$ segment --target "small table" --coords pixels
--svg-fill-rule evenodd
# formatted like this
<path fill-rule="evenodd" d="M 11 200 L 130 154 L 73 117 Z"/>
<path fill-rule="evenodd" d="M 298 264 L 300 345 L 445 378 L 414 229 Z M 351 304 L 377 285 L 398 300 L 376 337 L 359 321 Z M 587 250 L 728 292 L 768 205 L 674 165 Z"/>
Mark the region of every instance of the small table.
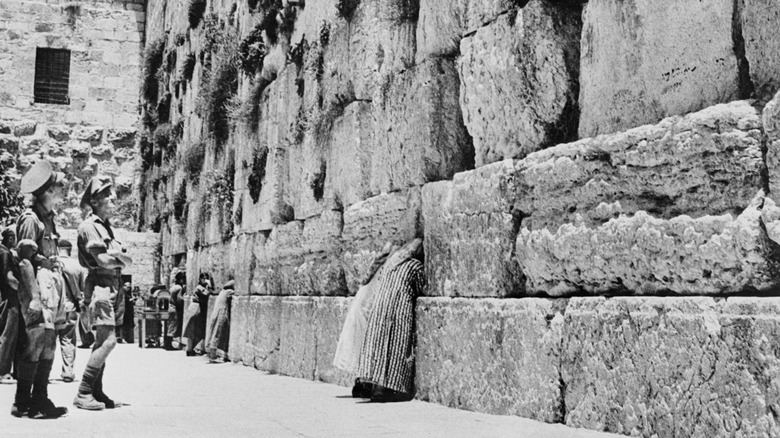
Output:
<path fill-rule="evenodd" d="M 167 332 L 167 324 L 169 317 L 168 311 L 144 311 L 136 320 L 140 328 L 139 344 L 139 348 L 143 348 L 146 341 L 146 321 L 151 320 L 160 321 L 162 334 L 164 337 Z"/>

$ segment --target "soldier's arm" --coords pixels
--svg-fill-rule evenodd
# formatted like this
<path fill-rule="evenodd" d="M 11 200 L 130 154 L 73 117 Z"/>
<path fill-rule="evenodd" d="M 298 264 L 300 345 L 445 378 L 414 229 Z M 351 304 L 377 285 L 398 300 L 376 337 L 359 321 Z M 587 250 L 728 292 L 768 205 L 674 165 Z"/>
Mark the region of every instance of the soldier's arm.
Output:
<path fill-rule="evenodd" d="M 88 225 L 84 224 L 79 229 L 79 240 L 86 243 L 84 249 L 91 257 L 94 263 L 99 267 L 109 269 L 121 268 L 125 266 L 120 260 L 113 256 L 108 254 L 108 247 L 103 238 L 93 224 Z M 81 242 L 79 244 L 81 250 Z"/>

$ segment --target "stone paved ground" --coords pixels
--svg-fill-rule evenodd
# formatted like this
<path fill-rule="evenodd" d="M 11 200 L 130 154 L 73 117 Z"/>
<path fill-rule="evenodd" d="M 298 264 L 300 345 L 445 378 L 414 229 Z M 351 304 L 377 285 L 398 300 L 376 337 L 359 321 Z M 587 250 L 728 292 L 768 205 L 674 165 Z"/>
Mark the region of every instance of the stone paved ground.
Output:
<path fill-rule="evenodd" d="M 496 416 L 458 410 L 419 401 L 386 405 L 366 403 L 347 397 L 350 389 L 333 385 L 269 374 L 236 364 L 211 364 L 203 357 L 187 358 L 183 352 L 167 352 L 161 349 L 140 349 L 133 345 L 119 345 L 110 358 L 105 381 L 109 394 L 133 405 L 116 410 L 96 412 L 78 411 L 71 405 L 78 383 L 52 383 L 49 396 L 59 405 L 66 404 L 70 409 L 69 416 L 56 420 L 13 419 L 9 413 L 15 385 L 0 385 L 0 437 L 28 436 L 87 437 L 131 436 L 136 437 L 178 436 L 273 437 L 534 437 L 588 438 L 618 436 L 536 422 L 516 417 Z M 77 371 L 82 373 L 87 357 L 87 350 L 78 349 Z M 59 371 L 59 356 L 54 366 Z"/>

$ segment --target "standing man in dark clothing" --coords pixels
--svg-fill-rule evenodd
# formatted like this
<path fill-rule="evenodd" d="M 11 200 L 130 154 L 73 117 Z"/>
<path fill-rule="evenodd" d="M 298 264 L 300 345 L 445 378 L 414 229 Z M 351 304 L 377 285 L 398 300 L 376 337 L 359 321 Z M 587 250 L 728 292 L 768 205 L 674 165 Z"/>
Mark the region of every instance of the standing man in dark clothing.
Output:
<path fill-rule="evenodd" d="M 16 229 L 20 259 L 19 298 L 22 305 L 20 312 L 25 322 L 25 330 L 19 337 L 21 353 L 18 363 L 16 397 L 11 413 L 18 417 L 26 414 L 31 418 L 56 418 L 66 415 L 68 411 L 66 407 L 56 407 L 48 397 L 48 383 L 56 348 L 56 329 L 65 326 L 63 283 L 57 253 L 57 243 L 59 236 L 54 222 L 55 208 L 62 201 L 65 175 L 54 171 L 49 161 L 41 160 L 31 167 L 21 180 L 21 193 L 32 194 L 32 205 L 18 219 Z M 23 249 L 27 252 L 22 256 Z"/>
<path fill-rule="evenodd" d="M 122 339 L 127 343 L 134 343 L 134 299 L 132 292 L 132 286 L 130 282 L 126 282 L 123 287 L 124 299 L 124 314 L 121 335 Z"/>
<path fill-rule="evenodd" d="M 164 343 L 165 350 L 176 350 L 172 344 L 173 338 L 178 338 L 178 345 L 180 348 L 181 342 L 183 319 L 183 308 L 186 283 L 186 273 L 183 271 L 177 271 L 174 276 L 174 283 L 170 289 L 171 295 L 168 312 L 169 316 L 168 325 Z"/>
<path fill-rule="evenodd" d="M 14 255 L 11 251 L 16 245 L 15 233 L 12 229 L 8 228 L 2 231 L 2 244 L 0 244 L 0 383 L 12 384 L 17 382 L 11 375 L 11 368 L 14 361 L 20 322 L 18 291 L 18 268 Z"/>
<path fill-rule="evenodd" d="M 91 325 L 96 328 L 96 338 L 94 347 L 83 376 L 74 405 L 81 409 L 92 410 L 120 407 L 121 403 L 113 401 L 103 392 L 102 383 L 106 359 L 116 345 L 115 325 L 116 321 L 115 310 L 116 300 L 121 299 L 121 270 L 131 265 L 132 261 L 121 244 L 114 237 L 110 221 L 115 211 L 115 198 L 109 178 L 93 177 L 86 186 L 81 205 L 91 207 L 92 212 L 79 227 L 77 243 L 79 251 L 79 263 L 88 270 L 84 292 L 85 304 L 90 306 Z"/>
<path fill-rule="evenodd" d="M 66 382 L 71 382 L 76 378 L 73 369 L 76 353 L 75 336 L 80 304 L 83 299 L 83 291 L 86 279 L 86 270 L 82 268 L 78 261 L 70 257 L 72 249 L 72 242 L 62 239 L 58 242 L 59 254 L 59 259 L 62 269 L 62 274 L 64 282 L 66 322 L 65 327 L 57 331 L 57 336 L 59 340 L 63 362 L 61 378 Z"/>

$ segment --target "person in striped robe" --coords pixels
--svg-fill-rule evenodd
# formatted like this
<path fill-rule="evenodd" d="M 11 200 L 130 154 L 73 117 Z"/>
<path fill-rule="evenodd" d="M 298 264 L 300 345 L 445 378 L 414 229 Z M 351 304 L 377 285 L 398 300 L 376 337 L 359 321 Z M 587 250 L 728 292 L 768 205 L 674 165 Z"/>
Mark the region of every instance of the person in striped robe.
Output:
<path fill-rule="evenodd" d="M 357 374 L 360 380 L 373 386 L 370 397 L 372 402 L 385 402 L 406 401 L 412 399 L 414 394 L 414 306 L 416 298 L 422 291 L 425 283 L 423 264 L 415 258 L 421 256 L 422 244 L 421 239 L 415 239 L 391 255 L 383 269 L 381 282 L 375 296 L 361 352 L 360 362 Z"/>

